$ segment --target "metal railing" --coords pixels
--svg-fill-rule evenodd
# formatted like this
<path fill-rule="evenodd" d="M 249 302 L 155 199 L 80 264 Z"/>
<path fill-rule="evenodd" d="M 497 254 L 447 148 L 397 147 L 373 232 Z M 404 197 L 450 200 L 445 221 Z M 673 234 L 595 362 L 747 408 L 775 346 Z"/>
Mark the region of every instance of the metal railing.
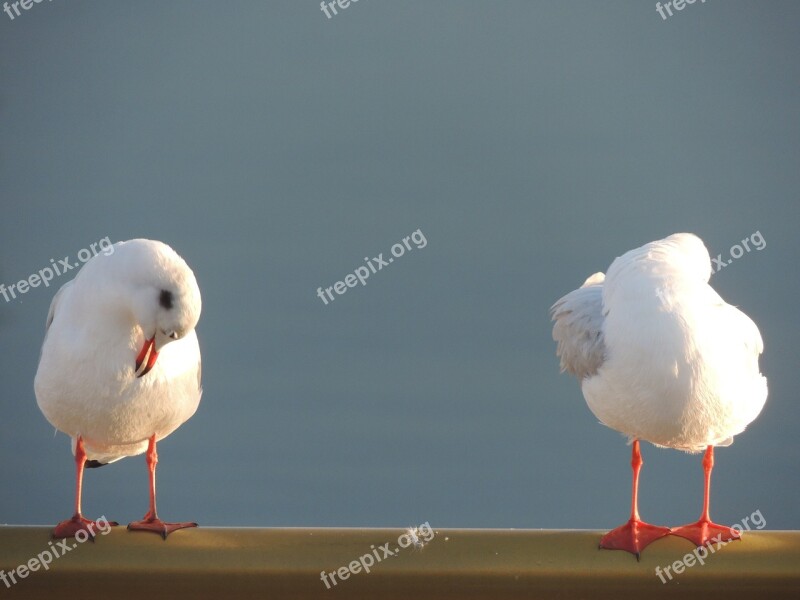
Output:
<path fill-rule="evenodd" d="M 701 556 L 688 541 L 674 536 L 658 540 L 644 551 L 639 562 L 627 552 L 598 550 L 599 531 L 433 529 L 427 538 L 398 529 L 348 529 L 314 528 L 277 529 L 204 527 L 176 532 L 165 541 L 154 534 L 117 528 L 93 541 L 52 540 L 49 527 L 0 526 L 0 597 L 61 599 L 190 598 L 363 598 L 367 599 L 576 598 L 757 598 L 800 598 L 800 531 L 747 531 L 742 539 Z M 48 564 L 45 552 L 57 554 Z"/>

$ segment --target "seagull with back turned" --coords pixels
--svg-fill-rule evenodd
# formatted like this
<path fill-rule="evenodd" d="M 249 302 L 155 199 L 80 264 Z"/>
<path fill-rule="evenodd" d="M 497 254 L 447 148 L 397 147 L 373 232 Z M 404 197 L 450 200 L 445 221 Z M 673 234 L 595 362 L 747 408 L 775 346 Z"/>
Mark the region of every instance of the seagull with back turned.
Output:
<path fill-rule="evenodd" d="M 626 435 L 632 443 L 633 482 L 631 516 L 627 523 L 602 536 L 600 548 L 626 550 L 637 556 L 649 543 L 671 533 L 702 546 L 712 539 L 727 541 L 738 538 L 737 530 L 711 522 L 709 511 L 710 479 L 714 461 L 714 446 L 726 446 L 760 414 L 767 397 L 767 382 L 759 370 L 758 360 L 764 346 L 757 326 L 747 315 L 725 302 L 708 284 L 711 273 L 710 255 L 701 240 L 693 234 L 679 233 L 630 251 L 613 261 L 606 275 L 596 272 L 580 287 L 557 301 L 551 309 L 561 368 L 580 379 L 583 394 L 591 411 L 603 424 Z M 638 483 L 641 464 L 640 439 L 659 446 L 695 453 L 704 451 L 704 501 L 699 521 L 673 529 L 649 524 L 640 519 L 638 511 Z"/>
<path fill-rule="evenodd" d="M 47 329 L 34 386 L 39 407 L 49 422 L 71 437 L 76 467 L 75 515 L 55 526 L 54 537 L 72 537 L 81 529 L 91 536 L 95 523 L 81 514 L 81 498 L 84 467 L 98 467 L 126 457 L 146 453 L 150 488 L 150 508 L 143 519 L 129 524 L 128 529 L 153 531 L 165 536 L 178 529 L 197 526 L 194 522 L 166 523 L 157 516 L 155 482 L 158 443 L 193 415 L 201 398 L 199 345 L 195 331 L 201 308 L 200 292 L 192 270 L 176 252 L 161 242 L 139 239 L 114 244 L 112 252 L 97 254 L 84 265 L 75 278 L 63 285 L 53 298 L 47 320 Z"/>

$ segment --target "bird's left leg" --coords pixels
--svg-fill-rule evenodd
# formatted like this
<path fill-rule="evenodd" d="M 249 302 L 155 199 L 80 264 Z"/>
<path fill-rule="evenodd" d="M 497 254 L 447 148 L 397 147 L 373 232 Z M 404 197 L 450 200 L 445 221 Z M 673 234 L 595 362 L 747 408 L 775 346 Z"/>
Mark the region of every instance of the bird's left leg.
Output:
<path fill-rule="evenodd" d="M 690 540 L 698 547 L 703 546 L 711 542 L 728 542 L 740 538 L 739 532 L 732 528 L 711 522 L 709 511 L 710 505 L 710 486 L 711 474 L 714 463 L 714 446 L 708 445 L 702 463 L 704 470 L 704 498 L 702 514 L 697 522 L 672 529 L 672 534 Z"/>
<path fill-rule="evenodd" d="M 152 531 L 160 534 L 164 539 L 172 532 L 183 528 L 198 527 L 197 523 L 193 522 L 189 522 L 169 523 L 165 522 L 158 517 L 156 507 L 156 479 L 155 475 L 158 458 L 156 448 L 156 438 L 155 434 L 149 440 L 148 449 L 146 455 L 146 460 L 149 472 L 150 494 L 150 506 L 148 511 L 142 520 L 133 522 L 128 525 L 128 530 L 135 530 Z"/>

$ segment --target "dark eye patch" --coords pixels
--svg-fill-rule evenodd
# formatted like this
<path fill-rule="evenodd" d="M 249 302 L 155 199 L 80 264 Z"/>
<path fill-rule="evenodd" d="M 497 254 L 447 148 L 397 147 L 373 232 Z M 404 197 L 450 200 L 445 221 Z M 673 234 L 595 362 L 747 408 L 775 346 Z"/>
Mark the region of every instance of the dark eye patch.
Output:
<path fill-rule="evenodd" d="M 170 310 L 173 306 L 173 296 L 171 292 L 167 290 L 161 290 L 159 298 L 159 304 L 164 308 Z"/>

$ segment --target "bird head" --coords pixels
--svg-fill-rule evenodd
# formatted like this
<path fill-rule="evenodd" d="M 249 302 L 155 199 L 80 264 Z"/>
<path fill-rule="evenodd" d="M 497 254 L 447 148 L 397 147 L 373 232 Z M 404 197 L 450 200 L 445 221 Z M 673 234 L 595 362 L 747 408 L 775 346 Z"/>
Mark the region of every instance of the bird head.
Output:
<path fill-rule="evenodd" d="M 128 274 L 128 289 L 126 293 L 134 322 L 138 325 L 143 341 L 135 360 L 135 377 L 143 377 L 155 366 L 159 353 L 167 344 L 181 339 L 194 329 L 199 319 L 201 308 L 200 292 L 194 274 L 183 259 L 167 245 L 149 240 L 131 240 L 120 245 L 115 254 L 125 254 L 120 260 Z"/>

